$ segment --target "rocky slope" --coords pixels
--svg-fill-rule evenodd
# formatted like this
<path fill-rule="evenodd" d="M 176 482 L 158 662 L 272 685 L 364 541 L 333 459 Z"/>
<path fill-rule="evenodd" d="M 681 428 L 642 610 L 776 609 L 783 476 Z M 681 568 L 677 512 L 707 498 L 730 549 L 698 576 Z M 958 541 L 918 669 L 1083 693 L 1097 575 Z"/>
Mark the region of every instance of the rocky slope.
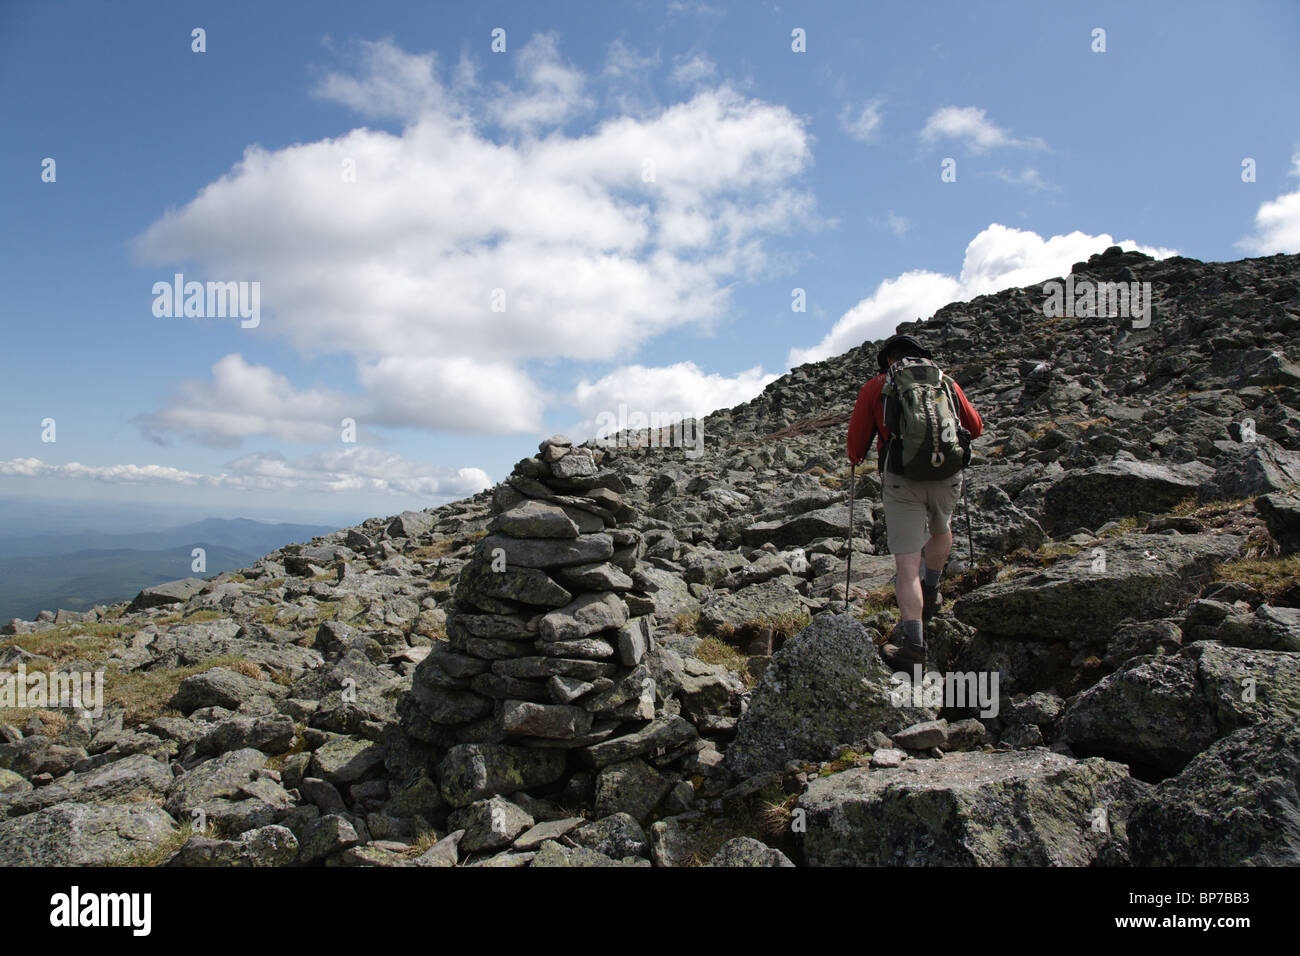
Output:
<path fill-rule="evenodd" d="M 243 571 L 149 588 L 128 604 L 10 623 L 0 641 L 0 671 L 106 671 L 104 714 L 90 718 L 40 705 L 0 710 L 0 864 L 78 864 L 434 866 L 740 865 L 1267 864 L 1299 862 L 1300 758 L 1300 256 L 1209 264 L 1108 250 L 1073 267 L 1075 282 L 1151 282 L 1158 308 L 1146 329 L 1118 317 L 1044 317 L 1044 285 L 979 297 L 901 327 L 927 342 L 987 421 L 967 480 L 971 522 L 959 511 L 942 612 L 927 628 L 932 669 L 997 681 L 992 707 L 921 695 L 882 665 L 873 643 L 896 619 L 876 474 L 859 473 L 849 612 L 844 613 L 849 481 L 843 454 L 845 422 L 879 343 L 793 370 L 749 403 L 707 417 L 702 456 L 642 433 L 609 448 L 547 440 L 500 487 L 440 508 L 383 518 L 274 552 Z"/>

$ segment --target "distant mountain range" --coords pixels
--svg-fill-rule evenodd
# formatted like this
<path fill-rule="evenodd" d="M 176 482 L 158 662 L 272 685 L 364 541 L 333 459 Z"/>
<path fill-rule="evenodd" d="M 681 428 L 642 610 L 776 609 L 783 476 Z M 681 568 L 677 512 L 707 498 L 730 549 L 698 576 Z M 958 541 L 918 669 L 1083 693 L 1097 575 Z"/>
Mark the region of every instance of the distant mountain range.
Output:
<path fill-rule="evenodd" d="M 16 617 L 30 619 L 43 609 L 85 610 L 97 604 L 129 600 L 143 587 L 187 576 L 205 577 L 250 565 L 264 555 L 289 543 L 302 542 L 337 529 L 328 526 L 210 518 L 158 531 L 123 533 L 92 532 L 0 537 L 0 622 Z M 195 546 L 205 548 L 206 570 L 198 575 L 191 568 Z"/>

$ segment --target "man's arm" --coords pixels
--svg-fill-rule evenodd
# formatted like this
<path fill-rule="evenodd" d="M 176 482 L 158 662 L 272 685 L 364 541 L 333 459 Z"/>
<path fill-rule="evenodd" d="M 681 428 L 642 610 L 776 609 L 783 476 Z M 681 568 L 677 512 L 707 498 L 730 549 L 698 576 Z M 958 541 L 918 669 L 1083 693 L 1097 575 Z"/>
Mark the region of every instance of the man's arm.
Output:
<path fill-rule="evenodd" d="M 875 421 L 873 411 L 875 402 L 879 400 L 879 387 L 872 389 L 875 378 L 865 384 L 859 393 L 849 425 L 847 437 L 847 457 L 853 466 L 861 463 L 871 446 L 876 434 Z"/>
<path fill-rule="evenodd" d="M 983 430 L 983 423 L 981 417 L 965 395 L 958 383 L 952 382 L 958 404 L 958 412 L 963 426 L 969 432 L 972 439 L 979 438 Z"/>

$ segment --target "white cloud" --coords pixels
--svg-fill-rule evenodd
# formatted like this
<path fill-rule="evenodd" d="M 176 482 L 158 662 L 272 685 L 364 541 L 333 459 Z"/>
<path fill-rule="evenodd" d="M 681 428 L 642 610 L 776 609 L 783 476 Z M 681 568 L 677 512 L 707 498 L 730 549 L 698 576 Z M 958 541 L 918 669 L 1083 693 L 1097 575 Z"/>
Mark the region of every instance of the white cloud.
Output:
<path fill-rule="evenodd" d="M 522 86 L 517 88 L 498 83 L 496 96 L 490 104 L 490 116 L 506 129 L 532 131 L 540 127 L 559 125 L 594 106 L 594 101 L 586 94 L 586 77 L 581 71 L 563 62 L 558 51 L 558 37 L 553 33 L 534 35 L 515 56 L 516 76 Z"/>
<path fill-rule="evenodd" d="M 358 400 L 328 389 L 297 390 L 286 377 L 265 366 L 251 365 L 238 353 L 225 356 L 212 366 L 210 382 L 183 382 L 167 408 L 137 418 L 147 436 L 164 445 L 169 436 L 179 436 L 215 447 L 236 447 L 245 436 L 261 435 L 288 442 L 337 441 L 342 417 L 358 417 Z"/>
<path fill-rule="evenodd" d="M 532 380 L 528 363 L 561 360 L 627 361 L 649 338 L 688 324 L 704 329 L 727 315 L 734 285 L 764 273 L 766 239 L 814 219 L 813 195 L 796 182 L 811 163 L 810 139 L 800 119 L 785 107 L 745 97 L 724 83 L 644 116 L 620 116 L 571 134 L 558 128 L 582 112 L 593 91 L 589 79 L 560 59 L 555 39 L 547 33 L 520 48 L 516 86 L 478 85 L 463 60 L 450 87 L 442 83 L 433 57 L 410 55 L 384 42 L 368 45 L 361 79 L 327 78 L 318 91 L 370 115 L 407 116 L 401 133 L 367 129 L 274 150 L 250 146 L 241 161 L 184 205 L 161 216 L 136 240 L 139 257 L 160 267 L 193 262 L 194 278 L 260 280 L 264 317 L 255 335 L 278 336 L 308 355 L 339 354 L 351 357 L 363 395 L 297 389 L 270 370 L 232 367 L 277 401 L 261 410 L 244 408 L 230 382 L 187 383 L 170 406 L 141 419 L 155 437 L 180 434 L 228 443 L 254 433 L 307 441 L 346 408 L 361 422 L 471 431 L 532 431 L 538 426 L 547 397 Z M 495 140 L 479 128 L 489 113 L 504 125 Z M 356 181 L 340 175 L 348 160 Z"/>
<path fill-rule="evenodd" d="M 1010 288 L 1035 284 L 1067 273 L 1075 263 L 1114 244 L 1160 258 L 1176 255 L 1178 250 L 1140 245 L 1131 240 L 1115 241 L 1107 234 L 1091 236 L 1079 231 L 1044 239 L 1032 231 L 1009 228 L 995 222 L 982 231 L 967 246 L 960 274 L 955 276 L 917 269 L 881 282 L 876 289 L 842 316 L 820 343 L 809 348 L 792 348 L 788 360 L 791 367 L 837 355 L 868 341 L 887 338 L 899 323 L 928 318 L 943 305 Z"/>
<path fill-rule="evenodd" d="M 441 89 L 434 76 L 435 59 L 433 54 L 416 55 L 407 53 L 386 41 L 361 41 L 362 76 L 357 77 L 334 73 L 327 75 L 313 90 L 314 96 L 339 102 L 366 116 L 409 120 L 446 104 Z"/>
<path fill-rule="evenodd" d="M 658 65 L 660 61 L 658 53 L 642 55 L 620 38 L 612 42 L 607 52 L 604 68 L 604 73 L 608 76 L 623 78 L 637 75 Z"/>
<path fill-rule="evenodd" d="M 870 141 L 881 124 L 880 108 L 884 101 L 882 97 L 876 97 L 859 108 L 855 109 L 846 105 L 839 114 L 839 123 L 844 132 L 852 138 L 864 142 Z"/>
<path fill-rule="evenodd" d="M 84 480 L 114 484 L 149 485 L 174 485 L 245 491 L 289 491 L 305 493 L 365 493 L 454 499 L 470 495 L 494 484 L 480 468 L 463 468 L 453 471 L 412 463 L 395 454 L 360 445 L 328 450 L 291 461 L 276 453 L 249 454 L 228 463 L 229 473 L 214 475 L 185 471 L 167 466 L 125 464 L 93 467 L 79 463 L 54 464 L 31 458 L 0 460 L 0 477 Z"/>
<path fill-rule="evenodd" d="M 359 365 L 358 378 L 366 393 L 356 396 L 319 388 L 301 390 L 267 366 L 249 364 L 240 354 L 229 354 L 213 365 L 210 382 L 184 381 L 166 408 L 136 418 L 146 436 L 163 445 L 173 436 L 220 448 L 236 448 L 245 437 L 262 436 L 286 442 L 338 442 L 344 418 L 356 422 L 359 440 L 372 439 L 374 426 L 406 426 L 461 433 L 484 434 L 513 434 L 540 430 L 544 396 L 526 375 L 507 364 L 450 356 L 387 356 Z"/>
<path fill-rule="evenodd" d="M 1026 186 L 1035 191 L 1049 190 L 1058 188 L 1046 182 L 1039 171 L 1032 167 L 1026 167 L 1016 174 L 1004 167 L 993 173 L 996 177 L 1010 184 Z"/>
<path fill-rule="evenodd" d="M 871 218 L 871 223 L 877 228 L 888 231 L 898 238 L 903 238 L 911 225 L 911 221 L 906 217 L 896 214 L 893 210 L 889 210 L 885 219 Z"/>
<path fill-rule="evenodd" d="M 592 382 L 583 379 L 574 390 L 574 403 L 584 420 L 574 430 L 577 436 L 595 435 L 597 418 L 603 411 L 618 416 L 620 405 L 626 405 L 629 412 L 668 414 L 677 413 L 685 417 L 702 417 L 717 409 L 733 406 L 751 400 L 780 376 L 765 373 L 759 366 L 728 376 L 705 373 L 692 362 L 688 361 L 665 367 L 623 366 Z"/>
<path fill-rule="evenodd" d="M 1045 141 L 1037 137 L 1017 139 L 987 118 L 986 110 L 973 107 L 948 106 L 936 110 L 927 120 L 921 132 L 921 139 L 925 142 L 932 142 L 944 138 L 956 139 L 964 142 L 974 152 L 984 152 L 992 148 L 1007 147 L 1046 149 Z"/>
<path fill-rule="evenodd" d="M 1255 233 L 1238 241 L 1234 245 L 1247 252 L 1262 256 L 1283 253 L 1291 254 L 1300 253 L 1300 187 L 1293 191 L 1261 204 L 1255 214 Z M 1288 175 L 1300 177 L 1300 150 L 1292 158 L 1293 167 Z"/>
<path fill-rule="evenodd" d="M 716 64 L 706 55 L 697 53 L 689 56 L 683 54 L 674 58 L 674 65 L 671 75 L 672 81 L 681 86 L 691 86 L 713 78 L 717 71 Z"/>

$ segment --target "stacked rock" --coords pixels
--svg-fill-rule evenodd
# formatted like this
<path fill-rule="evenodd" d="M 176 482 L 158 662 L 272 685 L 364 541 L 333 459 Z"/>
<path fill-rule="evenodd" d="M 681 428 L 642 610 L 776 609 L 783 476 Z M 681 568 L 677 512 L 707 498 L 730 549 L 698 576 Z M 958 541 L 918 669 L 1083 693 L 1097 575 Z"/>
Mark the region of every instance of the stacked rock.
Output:
<path fill-rule="evenodd" d="M 493 521 L 457 580 L 446 624 L 448 641 L 439 641 L 415 671 L 411 691 L 398 705 L 406 733 L 441 750 L 455 748 L 460 752 L 442 763 L 441 776 L 469 774 L 475 780 L 441 780 L 443 792 L 454 806 L 487 795 L 556 782 L 580 766 L 595 767 L 660 744 L 678 743 L 669 729 L 646 726 L 655 716 L 656 684 L 644 659 L 654 635 L 648 619 L 631 617 L 623 594 L 634 587 L 630 573 L 644 549 L 638 532 L 617 525 L 634 514 L 620 499 L 625 486 L 617 473 L 599 471 L 596 455 L 558 436 L 541 443 L 538 456 L 522 460 L 493 496 Z"/>

